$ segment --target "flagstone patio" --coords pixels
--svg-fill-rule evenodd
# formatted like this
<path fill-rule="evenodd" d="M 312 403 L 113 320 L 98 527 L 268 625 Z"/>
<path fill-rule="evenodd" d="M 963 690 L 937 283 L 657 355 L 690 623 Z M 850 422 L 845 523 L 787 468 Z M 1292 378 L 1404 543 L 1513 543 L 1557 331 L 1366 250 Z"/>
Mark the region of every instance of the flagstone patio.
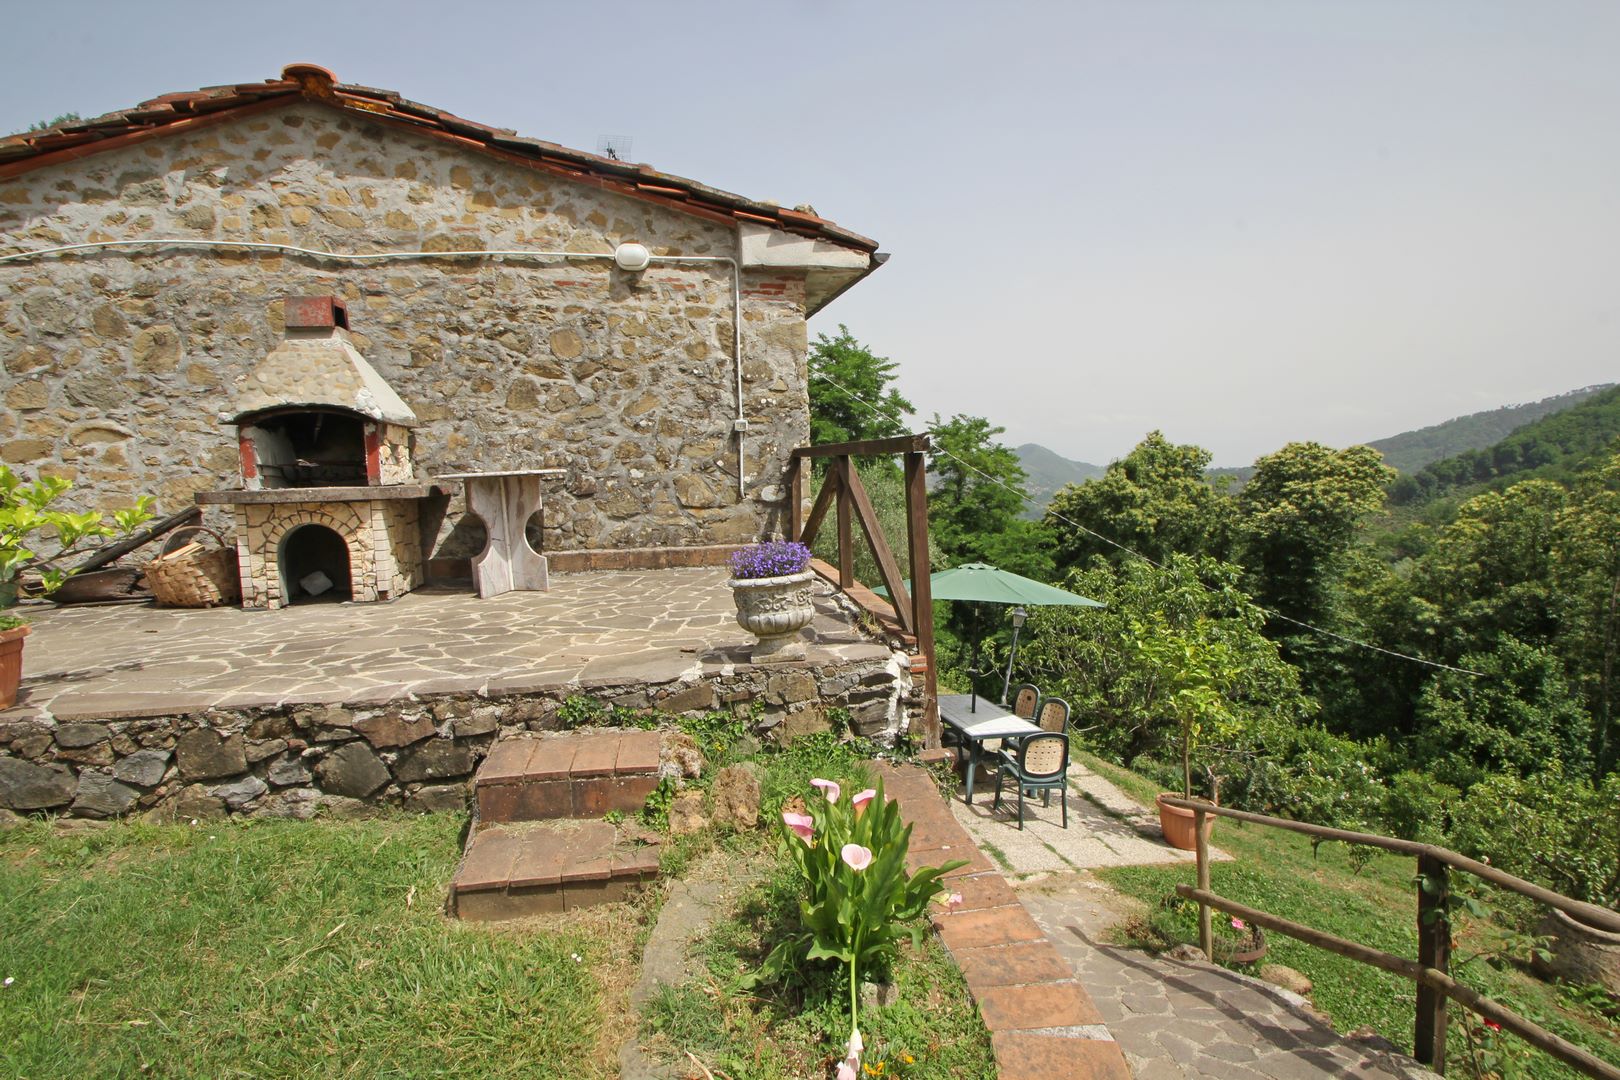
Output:
<path fill-rule="evenodd" d="M 146 605 L 30 609 L 33 630 L 26 647 L 22 694 L 6 719 L 44 713 L 60 720 L 310 704 L 364 705 L 439 693 L 514 694 L 703 678 L 746 664 L 751 636 L 738 626 L 724 568 L 555 574 L 549 592 L 514 592 L 483 600 L 461 589 L 422 589 L 389 604 L 313 604 L 272 611 L 161 609 Z M 892 651 L 861 634 L 825 583 L 818 583 L 815 620 L 805 632 L 810 664 L 886 660 Z"/>

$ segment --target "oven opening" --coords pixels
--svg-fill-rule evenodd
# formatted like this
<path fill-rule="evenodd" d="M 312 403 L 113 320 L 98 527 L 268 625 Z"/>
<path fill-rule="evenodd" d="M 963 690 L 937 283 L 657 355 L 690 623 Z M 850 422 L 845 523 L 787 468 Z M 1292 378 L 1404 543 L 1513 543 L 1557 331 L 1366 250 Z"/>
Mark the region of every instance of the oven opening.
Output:
<path fill-rule="evenodd" d="M 367 482 L 365 418 L 339 410 L 309 409 L 261 415 L 244 424 L 241 430 L 253 454 L 255 471 L 263 488 L 364 486 Z"/>
<path fill-rule="evenodd" d="M 278 558 L 282 581 L 282 593 L 285 603 L 291 605 L 345 602 L 353 599 L 349 548 L 343 537 L 333 529 L 318 524 L 305 524 L 291 530 L 280 541 Z"/>

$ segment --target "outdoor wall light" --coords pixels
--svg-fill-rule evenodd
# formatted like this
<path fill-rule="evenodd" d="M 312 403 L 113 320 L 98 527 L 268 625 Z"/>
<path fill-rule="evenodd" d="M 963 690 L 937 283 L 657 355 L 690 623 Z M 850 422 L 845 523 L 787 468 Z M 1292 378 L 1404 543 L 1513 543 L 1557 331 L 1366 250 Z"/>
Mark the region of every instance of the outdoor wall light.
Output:
<path fill-rule="evenodd" d="M 622 270 L 629 272 L 638 272 L 646 269 L 650 263 L 651 255 L 647 247 L 638 243 L 627 242 L 621 244 L 616 248 L 613 257 L 616 265 Z"/>
<path fill-rule="evenodd" d="M 1018 644 L 1019 634 L 1027 619 L 1027 611 L 1021 606 L 1015 606 L 1011 614 L 1014 631 L 1008 659 L 1001 703 L 1004 707 L 1008 705 L 1008 697 L 1010 689 L 1010 683 Z"/>
<path fill-rule="evenodd" d="M 1012 623 L 1015 629 L 1021 628 L 1025 623 L 1027 619 L 1027 611 L 1020 606 L 1014 608 L 1011 614 Z"/>

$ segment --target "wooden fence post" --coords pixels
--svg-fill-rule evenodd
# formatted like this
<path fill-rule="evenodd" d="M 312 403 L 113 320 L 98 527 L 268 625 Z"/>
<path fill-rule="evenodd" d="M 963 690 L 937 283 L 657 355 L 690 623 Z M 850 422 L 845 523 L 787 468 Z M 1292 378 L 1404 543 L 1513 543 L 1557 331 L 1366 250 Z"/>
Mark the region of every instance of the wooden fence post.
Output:
<path fill-rule="evenodd" d="M 918 651 L 925 660 L 923 717 L 921 741 L 925 748 L 937 748 L 941 742 L 941 730 L 937 707 L 937 681 L 928 535 L 926 470 L 926 454 L 920 450 L 910 450 L 903 455 L 906 499 L 908 563 L 912 589 L 911 594 Z"/>
<path fill-rule="evenodd" d="M 852 524 L 853 517 L 849 479 L 853 467 L 851 458 L 846 454 L 834 459 L 832 465 L 839 472 L 840 482 L 836 498 L 837 555 L 838 559 L 839 585 L 840 589 L 847 589 L 855 584 L 853 562 L 854 554 Z"/>
<path fill-rule="evenodd" d="M 800 541 L 804 524 L 804 480 L 805 468 L 804 461 L 795 455 L 789 458 L 787 482 L 788 507 L 786 536 L 790 541 Z"/>
<path fill-rule="evenodd" d="M 1448 917 L 1449 869 L 1444 861 L 1420 853 L 1418 860 L 1418 920 L 1419 964 L 1448 974 L 1451 930 Z M 1439 1073 L 1444 1074 L 1447 1030 L 1447 995 L 1437 988 L 1420 981 L 1417 986 L 1414 1058 Z"/>
<path fill-rule="evenodd" d="M 1206 826 L 1207 814 L 1202 810 L 1194 810 L 1197 887 L 1202 893 L 1211 892 L 1209 848 Z M 1201 901 L 1199 905 L 1199 944 L 1207 959 L 1214 962 L 1212 922 L 1210 905 Z"/>

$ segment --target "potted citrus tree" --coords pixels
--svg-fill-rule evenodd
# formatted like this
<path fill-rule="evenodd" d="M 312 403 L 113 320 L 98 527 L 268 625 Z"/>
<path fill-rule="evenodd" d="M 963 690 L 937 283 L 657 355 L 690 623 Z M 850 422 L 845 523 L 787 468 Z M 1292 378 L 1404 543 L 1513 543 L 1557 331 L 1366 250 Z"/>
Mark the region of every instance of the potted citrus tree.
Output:
<path fill-rule="evenodd" d="M 73 512 L 52 507 L 71 487 L 70 481 L 57 477 L 43 477 L 28 485 L 8 467 L 0 464 L 0 709 L 14 704 L 21 676 L 23 641 L 29 631 L 25 621 L 11 611 L 20 598 L 22 573 L 31 570 L 38 574 L 40 594 L 52 592 L 73 572 L 57 565 L 64 557 L 78 553 L 88 541 L 129 533 L 150 518 L 151 496 L 142 496 L 134 507 L 113 512 L 110 525 L 100 512 Z M 34 549 L 43 538 L 56 549 L 48 555 L 41 555 Z"/>
<path fill-rule="evenodd" d="M 797 542 L 774 540 L 741 548 L 730 556 L 727 562 L 733 576 L 729 583 L 737 608 L 737 623 L 759 639 L 750 654 L 754 663 L 769 663 L 803 659 L 805 652 L 799 633 L 812 620 L 814 613 L 811 597 L 813 574 L 808 568 L 811 557 L 809 548 Z"/>
<path fill-rule="evenodd" d="M 1186 627 L 1174 627 L 1161 614 L 1151 625 L 1135 624 L 1135 646 L 1157 671 L 1169 714 L 1177 726 L 1177 744 L 1183 781 L 1181 798 L 1192 798 L 1192 760 L 1201 741 L 1208 736 L 1229 734 L 1237 721 L 1227 694 L 1240 675 L 1237 660 L 1211 620 L 1201 616 Z M 1170 794 L 1160 794 L 1157 803 L 1163 834 L 1170 845 L 1187 851 L 1196 847 L 1195 812 L 1163 802 Z M 1213 828 L 1214 817 L 1206 815 L 1204 827 L 1206 841 Z"/>

